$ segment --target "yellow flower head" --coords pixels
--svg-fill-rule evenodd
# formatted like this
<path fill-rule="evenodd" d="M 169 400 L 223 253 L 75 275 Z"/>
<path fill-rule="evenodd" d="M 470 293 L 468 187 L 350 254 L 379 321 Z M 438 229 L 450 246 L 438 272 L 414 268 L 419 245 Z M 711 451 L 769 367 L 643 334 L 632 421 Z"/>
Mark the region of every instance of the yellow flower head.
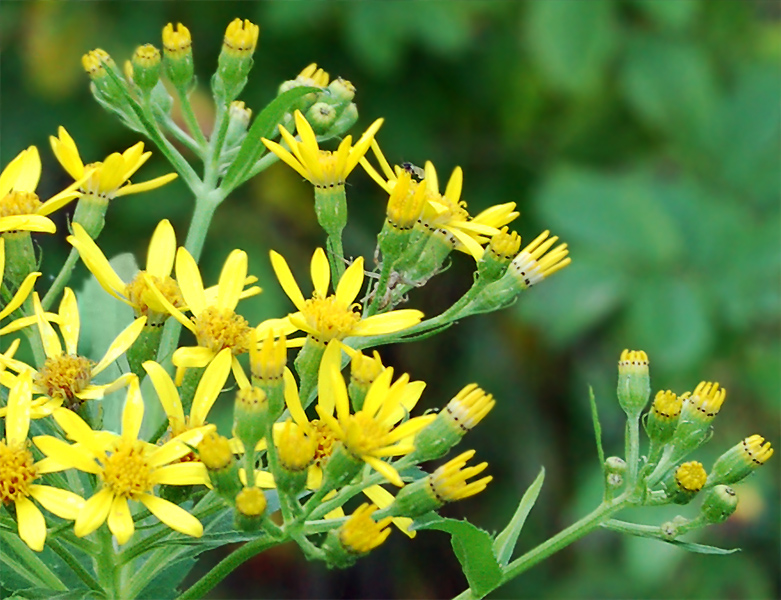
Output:
<path fill-rule="evenodd" d="M 484 477 L 478 480 L 467 483 L 467 480 L 481 473 L 487 466 L 486 461 L 475 466 L 466 467 L 466 463 L 474 456 L 475 450 L 469 450 L 444 464 L 428 476 L 428 484 L 430 492 L 440 503 L 451 502 L 469 497 L 483 491 L 491 480 L 492 476 Z"/>
<path fill-rule="evenodd" d="M 353 147 L 351 134 L 345 137 L 335 152 L 320 150 L 314 131 L 301 112 L 297 110 L 294 115 L 298 134 L 301 140 L 299 141 L 283 127 L 279 127 L 282 137 L 290 149 L 289 151 L 276 142 L 263 138 L 262 140 L 266 147 L 306 179 L 318 188 L 330 188 L 344 185 L 345 180 L 367 151 L 384 119 L 377 119 L 363 134 Z"/>
<path fill-rule="evenodd" d="M 298 330 L 303 331 L 317 343 L 326 343 L 331 339 L 342 340 L 351 336 L 371 336 L 400 331 L 420 322 L 424 313 L 413 309 L 396 310 L 366 318 L 361 318 L 360 307 L 355 301 L 363 285 L 364 276 L 363 258 L 359 257 L 348 267 L 338 283 L 335 294 L 327 295 L 331 277 L 329 264 L 324 251 L 319 247 L 313 255 L 311 262 L 311 273 L 314 289 L 313 298 L 305 299 L 284 258 L 276 252 L 271 252 L 272 266 L 283 289 L 298 310 L 282 320 L 265 321 L 258 328 L 261 334 L 270 328 L 288 333 Z"/>
<path fill-rule="evenodd" d="M 106 76 L 105 66 L 107 65 L 111 68 L 115 67 L 115 62 L 107 52 L 99 48 L 87 52 L 82 57 L 82 65 L 84 69 L 92 79 L 100 78 Z"/>
<path fill-rule="evenodd" d="M 473 218 L 468 212 L 466 202 L 461 199 L 463 180 L 463 172 L 459 166 L 454 169 L 444 192 L 440 193 L 437 173 L 432 163 L 428 160 L 425 165 L 423 182 L 411 182 L 411 187 L 425 186 L 425 201 L 419 220 L 420 224 L 433 233 L 442 235 L 457 250 L 471 254 L 478 261 L 483 255 L 482 245 L 499 232 L 501 227 L 515 219 L 519 213 L 515 211 L 515 203 L 507 203 L 490 207 Z M 377 143 L 374 139 L 371 145 L 374 154 L 380 165 L 382 175 L 364 157 L 359 161 L 368 174 L 391 196 L 398 183 L 409 175 L 409 169 L 398 166 L 392 169 Z"/>
<path fill-rule="evenodd" d="M 57 230 L 54 222 L 47 216 L 80 195 L 76 189 L 84 180 L 84 173 L 76 178 L 78 181 L 43 203 L 35 192 L 41 175 L 41 165 L 39 153 L 35 146 L 30 146 L 19 154 L 5 167 L 0 175 L 0 232 L 24 231 L 53 233 Z"/>
<path fill-rule="evenodd" d="M 5 424 L 5 438 L 0 440 L 0 503 L 5 504 L 14 503 L 16 509 L 19 537 L 32 549 L 39 552 L 43 550 L 46 534 L 46 525 L 42 513 L 30 499 L 36 500 L 49 511 L 64 519 L 75 519 L 85 504 L 83 498 L 72 492 L 44 485 L 33 483 L 37 478 L 50 471 L 46 468 L 45 461 L 35 462 L 29 447 L 28 439 L 32 385 L 29 373 L 24 373 L 18 377 L 9 394 Z"/>
<path fill-rule="evenodd" d="M 550 232 L 546 230 L 525 247 L 512 261 L 506 272 L 518 281 L 522 288 L 529 288 L 570 264 L 571 260 L 568 254 L 567 244 L 561 244 L 551 250 L 550 249 L 559 238 L 555 236 L 549 237 Z"/>
<path fill-rule="evenodd" d="M 201 523 L 192 515 L 178 506 L 153 494 L 156 485 L 195 485 L 209 483 L 208 474 L 203 464 L 197 461 L 176 462 L 190 451 L 187 445 L 197 445 L 207 428 L 192 429 L 159 447 L 138 439 L 144 412 L 144 402 L 139 389 L 138 379 L 134 377 L 129 386 L 122 417 L 122 435 L 94 431 L 74 412 L 59 408 L 52 414 L 68 437 L 78 443 L 73 446 L 53 436 L 37 436 L 33 441 L 48 458 L 44 463 L 53 471 L 73 468 L 97 475 L 102 484 L 102 488 L 88 500 L 76 517 L 74 532 L 76 536 L 83 537 L 94 531 L 107 520 L 108 526 L 120 545 L 126 543 L 135 532 L 128 500 L 140 502 L 161 521 L 173 529 L 190 536 L 201 537 L 203 530 Z"/>
<path fill-rule="evenodd" d="M 194 334 L 198 343 L 197 347 L 181 347 L 174 352 L 173 363 L 178 367 L 177 382 L 181 382 L 185 368 L 206 367 L 224 348 L 230 348 L 233 358 L 233 373 L 240 383 L 246 382 L 246 377 L 235 355 L 248 351 L 251 328 L 245 319 L 235 312 L 239 300 L 260 293 L 261 289 L 256 286 L 243 290 L 247 279 L 248 258 L 246 253 L 235 249 L 228 257 L 223 267 L 218 283 L 216 297 L 206 292 L 197 263 L 186 249 L 179 247 L 176 256 L 176 277 L 188 308 L 193 315 L 190 320 L 177 308 L 171 304 L 149 279 L 148 283 L 158 299 L 168 312 Z"/>
<path fill-rule="evenodd" d="M 78 354 L 78 345 L 80 322 L 76 298 L 71 289 L 66 287 L 56 318 L 65 344 L 64 348 L 42 308 L 37 293 L 32 296 L 36 316 L 19 319 L 10 325 L 17 329 L 36 323 L 43 343 L 46 360 L 41 368 L 37 370 L 23 362 L 0 355 L 0 360 L 7 368 L 20 374 L 29 373 L 33 382 L 33 392 L 42 396 L 34 402 L 31 409 L 34 415 L 41 416 L 64 403 L 69 409 L 84 401 L 101 398 L 105 395 L 128 384 L 133 375 L 126 374 L 109 383 L 100 385 L 93 383 L 93 379 L 127 350 L 137 338 L 145 324 L 145 316 L 137 319 L 117 336 L 99 362 L 95 363 L 87 358 Z"/>
<path fill-rule="evenodd" d="M 377 510 L 376 506 L 365 503 L 356 510 L 338 530 L 339 541 L 344 549 L 351 554 L 358 555 L 366 554 L 383 543 L 391 533 L 388 527 L 391 521 L 390 516 L 375 522 L 371 515 Z"/>
<path fill-rule="evenodd" d="M 50 136 L 50 142 L 55 155 L 62 166 L 75 180 L 79 180 L 81 192 L 107 201 L 114 198 L 150 190 L 164 185 L 177 177 L 175 172 L 141 183 L 131 184 L 129 180 L 151 155 L 150 151 L 144 152 L 144 145 L 142 141 L 121 153 L 112 153 L 102 162 L 98 162 L 85 166 L 82 161 L 74 141 L 64 128 L 60 127 L 58 131 L 59 137 Z"/>
<path fill-rule="evenodd" d="M 252 55 L 256 47 L 259 35 L 259 27 L 251 22 L 247 18 L 243 21 L 237 17 L 228 26 L 225 33 L 223 44 L 224 51 L 231 56 L 238 58 L 243 58 Z"/>
<path fill-rule="evenodd" d="M 341 344 L 332 341 L 326 349 L 320 365 L 319 388 L 319 400 L 316 410 L 322 421 L 326 423 L 344 447 L 354 458 L 365 462 L 384 476 L 393 484 L 401 487 L 404 483 L 395 468 L 383 458 L 408 454 L 415 448 L 411 441 L 413 435 L 434 420 L 436 415 L 414 417 L 399 424 L 416 405 L 425 386 L 422 382 L 409 382 L 409 377 L 406 373 L 392 383 L 393 370 L 390 366 L 382 372 L 370 387 L 361 410 L 351 414 L 345 382 L 340 372 L 341 360 Z"/>

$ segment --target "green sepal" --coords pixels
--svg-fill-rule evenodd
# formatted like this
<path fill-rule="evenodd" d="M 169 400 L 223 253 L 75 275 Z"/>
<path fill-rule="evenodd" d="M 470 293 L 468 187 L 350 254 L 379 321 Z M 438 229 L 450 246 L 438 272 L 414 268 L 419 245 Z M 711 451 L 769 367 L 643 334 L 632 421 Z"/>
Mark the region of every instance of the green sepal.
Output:
<path fill-rule="evenodd" d="M 315 187 L 315 211 L 318 222 L 328 236 L 340 237 L 347 222 L 347 206 L 345 189 L 343 185 L 339 185 L 327 188 L 319 187 Z"/>
<path fill-rule="evenodd" d="M 359 473 L 364 463 L 360 460 L 350 454 L 341 443 L 338 443 L 327 462 L 323 470 L 323 479 L 321 490 L 331 490 L 339 488 L 351 482 L 354 477 Z"/>
<path fill-rule="evenodd" d="M 163 329 L 162 324 L 149 326 L 148 324 L 143 327 L 141 332 L 127 352 L 127 356 L 131 371 L 141 379 L 146 373 L 142 367 L 143 362 L 155 359 L 161 340 Z"/>
<path fill-rule="evenodd" d="M 92 194 L 84 194 L 78 199 L 74 213 L 73 222 L 81 225 L 93 240 L 97 239 L 105 225 L 105 215 L 107 211 L 109 200 L 105 197 Z"/>
<path fill-rule="evenodd" d="M 300 381 L 300 387 L 299 392 L 302 406 L 305 410 L 314 399 L 320 363 L 325 350 L 325 346 L 307 337 L 306 341 L 296 357 L 294 365 Z"/>
<path fill-rule="evenodd" d="M 183 408 L 185 414 L 189 414 L 194 398 L 195 393 L 202 376 L 206 368 L 200 367 L 193 367 L 186 370 L 182 383 L 179 389 L 179 393 Z"/>
<path fill-rule="evenodd" d="M 538 497 L 544 481 L 545 475 L 545 469 L 541 468 L 538 475 L 526 491 L 520 501 L 515 513 L 505 529 L 497 535 L 493 543 L 493 552 L 498 562 L 502 566 L 506 566 L 511 558 L 519 536 L 527 518 Z"/>
<path fill-rule="evenodd" d="M 37 271 L 37 261 L 31 235 L 29 231 L 18 231 L 14 232 L 5 232 L 1 234 L 5 242 L 6 263 L 5 266 L 4 278 L 10 283 L 13 289 L 18 288 L 27 276 L 32 272 Z M 0 279 L 0 286 L 2 282 Z"/>

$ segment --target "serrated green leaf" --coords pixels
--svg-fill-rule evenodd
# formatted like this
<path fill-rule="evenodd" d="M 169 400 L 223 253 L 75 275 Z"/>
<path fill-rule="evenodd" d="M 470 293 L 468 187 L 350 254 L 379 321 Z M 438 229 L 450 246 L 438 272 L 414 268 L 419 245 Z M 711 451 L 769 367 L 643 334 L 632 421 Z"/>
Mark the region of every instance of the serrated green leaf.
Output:
<path fill-rule="evenodd" d="M 493 545 L 491 536 L 485 531 L 466 521 L 447 518 L 439 518 L 420 526 L 419 529 L 433 529 L 448 532 L 451 536 L 451 542 L 454 552 L 460 563 L 465 576 L 473 593 L 476 598 L 481 598 L 501 584 L 503 572 L 493 553 Z"/>
<path fill-rule="evenodd" d="M 242 177 L 267 150 L 260 139 L 270 137 L 285 113 L 289 112 L 294 103 L 305 94 L 318 91 L 317 87 L 296 87 L 281 94 L 269 103 L 260 113 L 254 121 L 242 143 L 236 158 L 229 168 L 223 180 L 222 186 L 227 189 L 232 189 L 241 182 Z"/>
<path fill-rule="evenodd" d="M 541 468 L 538 475 L 526 491 L 523 496 L 517 508 L 515 513 L 505 529 L 497 536 L 493 544 L 493 552 L 499 564 L 503 566 L 507 565 L 511 557 L 524 524 L 529 513 L 536 502 L 545 478 L 545 469 Z"/>
<path fill-rule="evenodd" d="M 712 546 L 688 542 L 680 540 L 661 540 L 685 550 L 693 553 L 719 555 L 727 555 L 742 551 L 741 548 L 725 549 Z"/>

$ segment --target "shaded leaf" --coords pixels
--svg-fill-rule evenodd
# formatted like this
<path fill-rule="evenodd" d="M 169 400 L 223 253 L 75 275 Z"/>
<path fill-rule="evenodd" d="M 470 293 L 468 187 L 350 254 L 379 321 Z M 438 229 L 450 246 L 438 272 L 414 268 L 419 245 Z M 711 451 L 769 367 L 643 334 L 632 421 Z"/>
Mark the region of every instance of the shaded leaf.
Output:
<path fill-rule="evenodd" d="M 511 520 L 503 531 L 498 534 L 493 544 L 493 551 L 499 564 L 503 566 L 507 565 L 511 557 L 518 540 L 519 535 L 528 516 L 537 499 L 544 481 L 545 473 L 545 469 L 541 468 L 540 472 L 524 494 Z"/>

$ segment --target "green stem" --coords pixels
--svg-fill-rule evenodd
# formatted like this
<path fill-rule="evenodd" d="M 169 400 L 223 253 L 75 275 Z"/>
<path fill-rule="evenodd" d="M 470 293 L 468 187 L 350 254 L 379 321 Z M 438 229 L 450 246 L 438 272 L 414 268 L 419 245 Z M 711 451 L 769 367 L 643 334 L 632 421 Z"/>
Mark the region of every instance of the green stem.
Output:
<path fill-rule="evenodd" d="M 244 562 L 256 555 L 283 542 L 280 540 L 276 540 L 264 537 L 247 543 L 229 555 L 224 559 L 186 591 L 177 598 L 177 600 L 185 600 L 201 598 Z"/>
<path fill-rule="evenodd" d="M 639 415 L 632 417 L 627 420 L 626 442 L 627 471 L 627 489 L 631 490 L 638 484 L 638 476 L 640 444 L 639 431 Z"/>
<path fill-rule="evenodd" d="M 106 592 L 108 600 L 113 600 L 121 598 L 117 585 L 116 558 L 113 546 L 112 535 L 107 527 L 103 527 L 97 532 L 101 547 L 99 552 L 94 557 L 96 570 L 101 587 Z"/>
<path fill-rule="evenodd" d="M 183 118 L 187 127 L 202 151 L 207 148 L 208 142 L 199 125 L 188 96 L 183 88 L 177 88 L 177 95 L 179 100 Z"/>
<path fill-rule="evenodd" d="M 227 106 L 218 106 L 218 109 L 214 126 L 214 132 L 211 139 L 209 157 L 205 170 L 204 181 L 207 186 L 211 187 L 215 187 L 218 177 L 218 171 L 222 156 L 222 149 L 224 144 L 229 123 Z"/>
<path fill-rule="evenodd" d="M 79 257 L 79 253 L 73 246 L 63 266 L 46 294 L 43 298 L 41 303 L 44 310 L 48 310 L 54 301 L 60 294 L 63 290 L 71 277 L 74 267 Z"/>
<path fill-rule="evenodd" d="M 89 588 L 98 591 L 102 591 L 102 587 L 88 571 L 73 556 L 67 549 L 62 546 L 59 540 L 50 537 L 46 540 L 48 545 L 71 569 Z"/>
<path fill-rule="evenodd" d="M 339 282 L 345 271 L 344 252 L 342 242 L 341 232 L 338 234 L 328 235 L 326 243 L 328 258 L 330 264 L 333 289 L 336 290 Z"/>
<path fill-rule="evenodd" d="M 202 157 L 202 150 L 191 136 L 176 124 L 171 117 L 158 108 L 157 110 L 152 109 L 155 117 L 155 122 L 161 124 L 181 143 L 194 153 L 197 157 Z"/>
<path fill-rule="evenodd" d="M 374 290 L 374 295 L 365 315 L 364 318 L 376 314 L 379 309 L 379 303 L 381 298 L 384 298 L 387 290 L 388 282 L 392 268 L 392 264 L 388 261 L 383 261 L 380 273 L 380 275 Z"/>

